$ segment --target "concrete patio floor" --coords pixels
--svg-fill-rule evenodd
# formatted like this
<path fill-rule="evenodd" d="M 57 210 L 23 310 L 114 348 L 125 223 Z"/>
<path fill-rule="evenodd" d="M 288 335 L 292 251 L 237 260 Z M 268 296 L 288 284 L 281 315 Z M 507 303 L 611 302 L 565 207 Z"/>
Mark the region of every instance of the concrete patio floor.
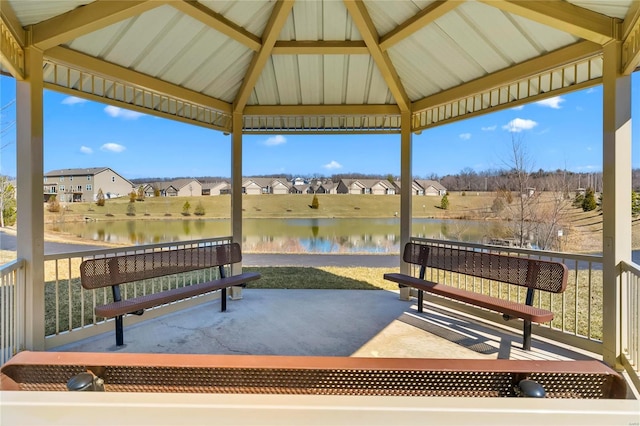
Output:
<path fill-rule="evenodd" d="M 380 290 L 308 290 L 254 289 L 248 288 L 243 291 L 243 300 L 228 300 L 226 312 L 219 312 L 221 301 L 217 300 L 128 326 L 125 319 L 124 346 L 117 348 L 113 331 L 74 343 L 58 347 L 55 351 L 95 352 L 286 355 L 307 356 L 332 356 L 436 358 L 482 358 L 559 360 L 574 359 L 599 359 L 599 356 L 534 336 L 530 353 L 521 349 L 521 335 L 432 304 L 426 305 L 424 314 L 416 311 L 416 299 L 400 301 L 397 292 Z"/>

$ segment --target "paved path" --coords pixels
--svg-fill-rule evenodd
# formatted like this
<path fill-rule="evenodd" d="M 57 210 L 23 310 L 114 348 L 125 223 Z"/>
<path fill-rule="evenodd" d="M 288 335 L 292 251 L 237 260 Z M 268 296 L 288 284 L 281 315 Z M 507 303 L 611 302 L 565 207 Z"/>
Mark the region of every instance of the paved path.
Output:
<path fill-rule="evenodd" d="M 91 250 L 97 250 L 105 248 L 105 246 L 97 245 L 76 244 L 68 243 L 49 242 L 45 241 L 44 246 L 45 254 L 56 254 L 68 252 L 73 252 Z M 17 239 L 15 235 L 0 231 L 0 250 L 17 251 Z"/>
<path fill-rule="evenodd" d="M 328 266 L 349 266 L 372 267 L 399 267 L 399 255 L 337 254 L 280 254 L 246 253 L 243 256 L 243 265 L 248 266 L 307 266 L 311 267 Z M 65 243 L 45 242 L 45 254 L 60 254 L 60 253 L 102 249 L 105 246 Z M 17 251 L 17 236 L 0 231 L 0 250 Z"/>

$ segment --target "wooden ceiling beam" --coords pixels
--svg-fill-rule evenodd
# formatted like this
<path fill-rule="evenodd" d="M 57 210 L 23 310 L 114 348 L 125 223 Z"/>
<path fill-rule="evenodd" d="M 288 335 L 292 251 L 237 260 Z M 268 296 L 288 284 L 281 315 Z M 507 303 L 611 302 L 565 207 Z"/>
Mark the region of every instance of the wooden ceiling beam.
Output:
<path fill-rule="evenodd" d="M 512 13 L 553 28 L 570 33 L 576 36 L 602 45 L 616 38 L 617 28 L 620 21 L 564 1 L 511 0 L 478 0 L 488 5 L 507 12 Z"/>
<path fill-rule="evenodd" d="M 395 105 L 284 105 L 266 106 L 246 106 L 243 115 L 250 116 L 304 116 L 308 115 L 325 116 L 381 115 L 396 115 L 400 114 L 399 108 Z"/>
<path fill-rule="evenodd" d="M 53 47 L 64 44 L 87 33 L 93 32 L 113 24 L 140 14 L 168 3 L 164 0 L 98 0 L 80 7 L 32 26 L 32 44 L 38 48 L 44 51 Z"/>
<path fill-rule="evenodd" d="M 50 59 L 55 62 L 92 73 L 96 75 L 107 77 L 116 81 L 120 81 L 125 82 L 179 99 L 227 113 L 231 113 L 231 105 L 228 103 L 162 80 L 114 64 L 64 47 L 55 47 L 46 51 L 44 55 L 45 59 Z"/>
<path fill-rule="evenodd" d="M 276 43 L 278 37 L 293 7 L 295 0 L 279 0 L 274 7 L 262 37 L 262 44 L 260 50 L 254 54 L 253 58 L 233 104 L 233 110 L 236 114 L 242 112 L 245 107 L 251 93 L 254 88 L 259 76 L 268 60 Z"/>
<path fill-rule="evenodd" d="M 227 19 L 220 14 L 213 11 L 196 1 L 185 0 L 175 1 L 170 3 L 171 6 L 195 19 L 237 41 L 254 51 L 258 51 L 262 45 L 260 38 L 251 33 L 240 26 Z"/>
<path fill-rule="evenodd" d="M 273 55 L 328 55 L 332 54 L 341 55 L 369 54 L 369 50 L 363 41 L 277 41 L 272 52 Z"/>
<path fill-rule="evenodd" d="M 438 0 L 428 6 L 420 12 L 380 38 L 380 48 L 384 51 L 408 37 L 424 27 L 457 7 L 461 3 L 456 1 Z"/>
<path fill-rule="evenodd" d="M 382 51 L 379 42 L 379 37 L 376 29 L 362 0 L 344 0 L 345 5 L 369 50 L 369 52 L 381 73 L 401 111 L 406 112 L 410 111 L 411 103 L 398 75 L 387 53 Z"/>
<path fill-rule="evenodd" d="M 469 82 L 435 94 L 424 98 L 413 103 L 413 111 L 417 112 L 455 100 L 471 96 L 499 86 L 506 85 L 537 74 L 601 53 L 602 47 L 597 44 L 587 41 L 582 41 L 567 47 L 559 49 L 542 56 L 507 68 Z"/>

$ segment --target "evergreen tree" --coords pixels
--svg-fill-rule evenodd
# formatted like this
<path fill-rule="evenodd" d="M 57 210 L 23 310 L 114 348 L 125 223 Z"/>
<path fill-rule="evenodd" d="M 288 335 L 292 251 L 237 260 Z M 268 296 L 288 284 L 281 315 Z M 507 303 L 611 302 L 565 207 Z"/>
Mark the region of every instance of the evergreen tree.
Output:
<path fill-rule="evenodd" d="M 190 216 L 190 210 L 191 206 L 189 202 L 187 201 L 185 201 L 185 202 L 182 209 L 182 215 L 185 216 Z"/>
<path fill-rule="evenodd" d="M 446 194 L 442 196 L 441 203 L 440 205 L 441 209 L 446 210 L 450 207 L 449 206 L 448 194 L 444 193 Z"/>
<path fill-rule="evenodd" d="M 596 202 L 594 190 L 591 188 L 587 188 L 586 191 L 584 199 L 582 203 L 582 208 L 584 212 L 594 211 L 597 207 L 597 202 Z"/>
<path fill-rule="evenodd" d="M 319 201 L 317 195 L 314 195 L 311 206 L 312 209 L 319 209 Z"/>

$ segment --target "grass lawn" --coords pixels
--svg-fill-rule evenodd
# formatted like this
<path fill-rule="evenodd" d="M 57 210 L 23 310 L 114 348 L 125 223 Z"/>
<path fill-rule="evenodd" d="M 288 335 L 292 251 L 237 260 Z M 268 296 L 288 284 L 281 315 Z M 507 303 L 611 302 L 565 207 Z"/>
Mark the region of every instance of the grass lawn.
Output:
<path fill-rule="evenodd" d="M 318 194 L 319 209 L 310 208 L 313 196 L 300 194 L 288 194 L 286 195 L 243 195 L 243 217 L 248 218 L 367 218 L 392 217 L 400 211 L 400 195 L 374 195 Z M 230 218 L 230 195 L 217 196 L 145 198 L 145 201 L 135 203 L 135 216 L 127 216 L 128 198 L 106 200 L 105 206 L 100 207 L 93 203 L 78 203 L 68 204 L 57 213 L 52 213 L 45 210 L 45 223 L 63 219 L 68 221 L 89 219 L 96 220 L 108 220 L 153 219 L 195 217 L 194 211 L 199 202 L 205 210 L 204 218 Z M 449 210 L 439 209 L 441 197 L 427 196 L 413 196 L 413 217 L 446 218 L 462 218 L 473 217 L 487 213 L 495 197 L 494 193 L 476 193 L 479 195 L 463 195 L 455 193 L 449 195 Z M 190 215 L 185 217 L 182 213 L 185 202 L 190 204 Z"/>

